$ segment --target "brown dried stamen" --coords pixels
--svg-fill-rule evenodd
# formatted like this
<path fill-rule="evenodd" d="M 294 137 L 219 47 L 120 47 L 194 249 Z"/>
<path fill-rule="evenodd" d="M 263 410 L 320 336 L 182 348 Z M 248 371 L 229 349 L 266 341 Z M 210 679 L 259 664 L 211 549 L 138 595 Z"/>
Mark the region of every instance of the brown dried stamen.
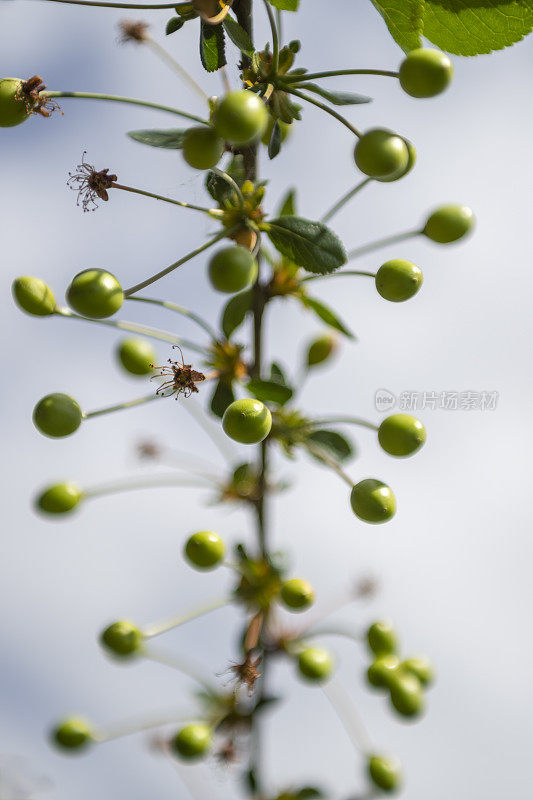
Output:
<path fill-rule="evenodd" d="M 149 24 L 143 21 L 121 20 L 118 25 L 120 33 L 119 40 L 120 43 L 124 44 L 134 41 L 132 42 L 143 43 L 148 37 Z"/>
<path fill-rule="evenodd" d="M 41 97 L 39 93 L 47 89 L 40 76 L 35 75 L 22 83 L 21 90 L 22 95 L 27 107 L 28 113 L 35 113 L 47 118 L 51 115 L 53 111 L 59 111 L 63 113 L 58 103 L 51 98 Z"/>
<path fill-rule="evenodd" d="M 69 178 L 67 184 L 71 189 L 78 192 L 77 201 L 77 205 L 82 207 L 84 212 L 97 210 L 98 205 L 94 199 L 97 197 L 104 201 L 109 201 L 108 190 L 117 179 L 117 175 L 113 174 L 109 175 L 109 167 L 97 172 L 93 165 L 88 164 L 85 160 L 86 151 L 83 152 L 81 164 L 77 165 L 75 173 L 69 173 Z"/>
<path fill-rule="evenodd" d="M 238 685 L 245 685 L 247 688 L 250 695 L 253 693 L 256 682 L 262 674 L 258 669 L 261 662 L 262 656 L 260 655 L 254 658 L 251 653 L 248 653 L 244 662 L 240 664 L 233 665 L 229 668 L 235 675 L 235 679 Z"/>

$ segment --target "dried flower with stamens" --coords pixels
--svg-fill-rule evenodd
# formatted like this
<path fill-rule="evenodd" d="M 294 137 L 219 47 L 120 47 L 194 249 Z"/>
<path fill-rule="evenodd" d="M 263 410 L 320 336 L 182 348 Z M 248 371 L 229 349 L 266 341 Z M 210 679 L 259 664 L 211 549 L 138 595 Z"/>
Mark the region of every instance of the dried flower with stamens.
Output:
<path fill-rule="evenodd" d="M 258 668 L 261 662 L 261 655 L 254 658 L 249 652 L 243 663 L 231 665 L 229 670 L 234 673 L 234 676 L 237 686 L 243 685 L 247 687 L 249 695 L 253 694 L 256 682 L 261 675 L 261 673 Z"/>
<path fill-rule="evenodd" d="M 222 743 L 220 747 L 213 754 L 217 762 L 222 766 L 229 766 L 237 762 L 239 755 L 238 747 L 234 738 L 230 738 Z"/>
<path fill-rule="evenodd" d="M 161 447 L 156 441 L 146 441 L 138 442 L 136 449 L 137 456 L 141 459 L 147 459 L 154 460 L 161 456 L 163 451 Z"/>
<path fill-rule="evenodd" d="M 107 202 L 109 198 L 108 194 L 108 190 L 117 179 L 117 175 L 113 174 L 109 175 L 109 167 L 97 172 L 94 166 L 89 164 L 85 161 L 86 151 L 84 151 L 82 157 L 82 163 L 77 165 L 75 173 L 69 173 L 69 178 L 67 184 L 72 190 L 77 191 L 77 206 L 82 206 L 84 212 L 97 210 L 98 205 L 95 200 L 96 197 Z"/>
<path fill-rule="evenodd" d="M 26 104 L 29 113 L 39 114 L 44 117 L 48 118 L 55 111 L 59 111 L 63 114 L 62 110 L 57 102 L 51 98 L 41 97 L 39 93 L 47 89 L 40 76 L 34 75 L 22 83 L 20 88 L 20 92 Z"/>
<path fill-rule="evenodd" d="M 205 380 L 206 378 L 204 374 L 193 369 L 191 364 L 185 364 L 182 351 L 177 344 L 172 347 L 179 349 L 182 357 L 181 363 L 168 359 L 169 366 L 160 366 L 150 365 L 152 368 L 160 370 L 159 374 L 154 376 L 151 380 L 155 378 L 165 378 L 165 380 L 157 389 L 156 394 L 164 394 L 164 396 L 170 396 L 176 393 L 176 400 L 182 393 L 186 399 L 193 393 L 198 392 L 197 383 Z"/>
<path fill-rule="evenodd" d="M 130 42 L 143 43 L 148 37 L 149 24 L 143 21 L 123 20 L 118 23 L 119 33 L 120 31 L 118 41 L 122 44 L 126 44 Z"/>

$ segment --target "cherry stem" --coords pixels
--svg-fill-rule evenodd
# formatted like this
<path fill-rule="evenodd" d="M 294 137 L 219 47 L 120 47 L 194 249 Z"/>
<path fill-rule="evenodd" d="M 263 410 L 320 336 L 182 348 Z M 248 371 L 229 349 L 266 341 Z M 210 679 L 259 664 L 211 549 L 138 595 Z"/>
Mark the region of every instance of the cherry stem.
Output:
<path fill-rule="evenodd" d="M 135 9 L 147 10 L 148 9 L 174 9 L 178 5 L 176 2 L 172 3 L 154 4 L 138 4 L 126 3 L 104 2 L 100 2 L 97 0 L 45 0 L 45 2 L 53 2 L 76 5 L 102 7 L 112 8 Z"/>
<path fill-rule="evenodd" d="M 321 109 L 339 121 L 353 133 L 353 134 L 359 138 L 363 134 L 356 128 L 343 116 L 323 103 L 301 92 L 290 85 L 280 84 L 280 88 L 297 97 Z"/>
<path fill-rule="evenodd" d="M 66 318 L 80 320 L 94 324 L 99 324 L 142 335 L 155 339 L 173 344 L 177 344 L 204 355 L 208 352 L 206 348 L 192 342 L 169 332 L 130 322 L 105 319 L 94 319 L 85 317 L 74 313 L 67 308 L 57 307 L 54 313 Z"/>
<path fill-rule="evenodd" d="M 415 229 L 381 239 L 358 248 L 349 251 L 348 256 L 349 260 L 360 257 L 362 255 L 392 244 L 410 239 L 420 235 L 424 232 L 420 229 Z"/>
<path fill-rule="evenodd" d="M 201 481 L 198 477 L 193 479 L 183 476 L 179 476 L 173 473 L 158 475 L 146 476 L 139 478 L 125 479 L 104 484 L 83 490 L 83 494 L 84 498 L 89 498 L 147 488 L 173 487 L 177 486 L 182 487 L 189 487 L 206 488 L 210 483 L 205 479 Z"/>
<path fill-rule="evenodd" d="M 236 192 L 241 210 L 244 212 L 245 208 L 245 202 L 244 197 L 241 190 L 239 186 L 236 182 L 229 174 L 222 170 L 216 167 L 212 167 L 210 171 L 214 173 L 227 182 L 234 190 Z"/>
<path fill-rule="evenodd" d="M 330 273 L 322 275 L 313 275 L 300 279 L 302 283 L 307 281 L 325 278 L 348 276 L 363 276 L 375 278 L 377 274 L 369 271 L 344 270 L 333 273 Z"/>
<path fill-rule="evenodd" d="M 142 631 L 144 638 L 152 638 L 213 611 L 228 605 L 232 602 L 231 598 L 226 597 L 217 600 L 199 608 L 187 614 L 172 617 L 155 624 L 145 627 Z"/>
<path fill-rule="evenodd" d="M 202 670 L 200 666 L 185 660 L 182 656 L 177 656 L 156 650 L 143 648 L 142 655 L 146 658 L 177 670 L 188 676 L 205 687 L 210 694 L 218 694 L 218 687 L 206 678 L 201 677 Z"/>
<path fill-rule="evenodd" d="M 288 75 L 284 76 L 284 80 L 299 82 L 339 76 L 360 75 L 368 75 L 383 76 L 397 78 L 399 77 L 399 73 L 395 71 L 391 71 L 375 69 L 347 69 L 345 70 L 337 70 L 312 73 L 308 73 L 293 75 Z"/>
<path fill-rule="evenodd" d="M 138 406 L 160 397 L 160 396 L 153 393 L 152 394 L 133 400 L 85 413 L 83 413 L 83 419 L 88 419 L 121 410 Z"/>
<path fill-rule="evenodd" d="M 174 114 L 179 116 L 205 125 L 209 124 L 206 120 L 175 108 L 138 99 L 107 94 L 86 92 L 54 91 L 50 91 L 46 90 L 39 93 L 39 97 L 48 98 L 66 98 L 89 99 L 123 103 L 145 107 L 163 111 Z M 67 0 L 51 0 L 55 2 L 64 2 Z"/>
<path fill-rule="evenodd" d="M 186 309 L 171 302 L 136 296 L 132 296 L 125 299 L 132 301 L 142 302 L 157 305 L 168 309 L 183 315 L 189 318 L 203 328 L 203 329 L 215 343 L 218 339 L 218 335 L 208 322 L 198 315 Z"/>
<path fill-rule="evenodd" d="M 273 12 L 268 0 L 263 0 L 263 1 L 271 29 L 272 35 L 273 54 L 271 68 L 271 74 L 275 76 L 277 75 L 279 67 L 279 36 L 277 27 Z"/>
<path fill-rule="evenodd" d="M 333 206 L 322 217 L 320 221 L 324 223 L 328 222 L 333 216 L 361 190 L 370 183 L 374 179 L 367 177 L 348 192 Z"/>
<path fill-rule="evenodd" d="M 113 188 L 118 189 L 144 196 L 156 199 L 182 207 L 187 208 L 205 213 L 212 217 L 217 218 L 222 217 L 224 212 L 218 209 L 211 209 L 182 201 L 178 201 L 161 195 L 138 189 L 113 182 L 110 187 Z"/>
<path fill-rule="evenodd" d="M 112 725 L 99 728 L 93 736 L 94 741 L 101 743 L 147 730 L 175 723 L 179 723 L 186 722 L 190 719 L 190 715 L 185 715 L 181 709 L 180 712 L 175 714 L 166 714 L 156 718 L 152 717 L 137 717 Z"/>
<path fill-rule="evenodd" d="M 318 636 L 328 636 L 328 635 L 345 637 L 357 642 L 360 643 L 365 640 L 363 635 L 347 628 L 328 626 L 326 625 L 321 627 L 320 626 L 312 627 L 306 630 L 299 636 L 297 641 L 301 641 L 310 638 L 314 638 Z"/>
<path fill-rule="evenodd" d="M 191 87 L 193 91 L 205 101 L 208 102 L 209 98 L 208 96 L 194 79 L 182 65 L 172 57 L 168 51 L 164 48 L 154 39 L 146 34 L 142 41 L 146 43 L 161 59 L 164 62 L 169 66 Z"/>
<path fill-rule="evenodd" d="M 365 755 L 370 755 L 374 749 L 368 733 L 362 722 L 357 714 L 351 697 L 340 682 L 335 677 L 331 677 L 328 682 L 321 687 L 324 693 L 329 701 L 355 747 Z"/>
<path fill-rule="evenodd" d="M 330 468 L 345 482 L 352 488 L 354 484 L 353 481 L 336 461 L 319 448 L 314 446 L 311 442 L 307 441 L 306 444 L 307 449 L 320 461 Z"/>
<path fill-rule="evenodd" d="M 312 427 L 334 424 L 351 424 L 364 427 L 376 431 L 380 428 L 378 426 L 366 420 L 355 417 L 334 416 L 312 421 Z"/>
<path fill-rule="evenodd" d="M 127 298 L 144 288 L 152 284 L 193 258 L 212 246 L 222 239 L 227 237 L 238 229 L 241 225 L 236 225 L 228 230 L 224 229 L 211 239 L 174 263 L 147 279 L 124 291 L 124 297 Z"/>

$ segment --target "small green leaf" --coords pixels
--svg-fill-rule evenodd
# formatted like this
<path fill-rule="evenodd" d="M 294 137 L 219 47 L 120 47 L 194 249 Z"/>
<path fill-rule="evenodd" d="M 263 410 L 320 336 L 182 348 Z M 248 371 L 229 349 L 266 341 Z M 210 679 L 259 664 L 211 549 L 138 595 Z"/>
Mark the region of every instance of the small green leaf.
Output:
<path fill-rule="evenodd" d="M 252 379 L 247 385 L 247 390 L 257 399 L 263 402 L 273 403 L 281 406 L 285 405 L 293 396 L 293 390 L 289 387 L 281 384 L 275 381 L 262 380 L 258 379 Z"/>
<path fill-rule="evenodd" d="M 251 310 L 252 304 L 252 292 L 248 290 L 233 296 L 226 305 L 223 312 L 221 324 L 222 330 L 228 340 L 234 331 L 243 323 L 247 313 Z"/>
<path fill-rule="evenodd" d="M 185 20 L 180 17 L 172 17 L 167 23 L 165 31 L 167 36 L 181 29 L 185 23 Z"/>
<path fill-rule="evenodd" d="M 131 131 L 127 133 L 130 138 L 140 143 L 154 147 L 169 149 L 181 149 L 183 146 L 183 140 L 187 131 L 184 129 L 168 129 L 166 130 L 143 130 Z"/>
<path fill-rule="evenodd" d="M 224 28 L 228 36 L 235 46 L 242 52 L 249 56 L 252 56 L 255 50 L 252 40 L 246 31 L 231 17 L 227 15 L 223 22 Z"/>
<path fill-rule="evenodd" d="M 287 385 L 287 380 L 284 372 L 280 365 L 276 362 L 272 362 L 270 372 L 270 380 L 277 383 L 281 385 Z"/>
<path fill-rule="evenodd" d="M 201 24 L 200 47 L 201 62 L 207 72 L 213 72 L 226 65 L 224 30 L 222 24 L 212 25 L 205 23 L 202 19 Z"/>
<path fill-rule="evenodd" d="M 327 100 L 331 103 L 338 106 L 364 104 L 372 102 L 372 98 L 367 96 L 343 91 L 337 91 L 327 90 L 313 83 L 305 82 L 298 87 L 315 93 Z"/>
<path fill-rule="evenodd" d="M 392 36 L 399 46 L 406 52 L 422 46 L 424 0 L 370 0 L 382 16 Z"/>
<path fill-rule="evenodd" d="M 341 463 L 350 459 L 354 454 L 354 449 L 350 441 L 344 435 L 332 430 L 321 429 L 311 432 L 307 438 L 310 445 L 307 449 L 312 456 L 320 460 L 320 454 L 323 453 L 328 457 L 333 457 L 337 462 Z"/>
<path fill-rule="evenodd" d="M 324 792 L 316 787 L 302 787 L 295 795 L 295 800 L 317 800 L 320 798 L 324 797 Z"/>
<path fill-rule="evenodd" d="M 219 380 L 217 384 L 211 399 L 210 408 L 214 415 L 221 419 L 226 409 L 235 399 L 235 396 L 231 384 L 224 380 Z"/>
<path fill-rule="evenodd" d="M 296 213 L 296 189 L 290 188 L 282 200 L 277 214 L 279 217 L 286 216 L 294 216 Z"/>
<path fill-rule="evenodd" d="M 270 4 L 276 8 L 280 10 L 290 11 L 294 12 L 298 10 L 299 4 L 299 0 L 269 0 Z"/>
<path fill-rule="evenodd" d="M 344 247 L 338 237 L 323 223 L 315 222 L 299 217 L 290 215 L 278 217 L 265 225 L 265 229 L 270 239 L 278 251 L 287 257 L 294 263 L 310 272 L 318 274 L 327 274 L 334 271 L 347 262 L 347 257 Z"/>
<path fill-rule="evenodd" d="M 268 149 L 268 153 L 270 160 L 273 160 L 279 153 L 281 149 L 282 139 L 282 133 L 280 124 L 278 120 L 276 120 L 273 126 L 271 136 L 269 142 Z"/>
<path fill-rule="evenodd" d="M 356 339 L 354 335 L 331 309 L 322 303 L 322 302 L 307 296 L 302 296 L 300 299 L 303 305 L 313 311 L 323 322 L 351 339 Z"/>

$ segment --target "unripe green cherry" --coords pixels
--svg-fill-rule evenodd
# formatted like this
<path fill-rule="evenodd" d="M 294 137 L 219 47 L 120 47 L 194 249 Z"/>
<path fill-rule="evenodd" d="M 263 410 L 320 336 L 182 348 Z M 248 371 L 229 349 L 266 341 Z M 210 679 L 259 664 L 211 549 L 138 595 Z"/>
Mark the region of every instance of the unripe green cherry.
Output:
<path fill-rule="evenodd" d="M 417 158 L 417 153 L 413 144 L 406 138 L 402 137 L 408 151 L 408 160 L 405 168 L 396 174 L 396 173 L 389 177 L 385 177 L 375 178 L 380 182 L 393 182 L 402 178 L 412 170 L 416 164 Z"/>
<path fill-rule="evenodd" d="M 58 514 L 67 513 L 73 510 L 83 498 L 83 493 L 79 487 L 73 483 L 62 483 L 51 486 L 43 492 L 36 500 L 36 508 L 41 511 L 52 514 Z"/>
<path fill-rule="evenodd" d="M 264 133 L 261 138 L 263 144 L 268 147 L 271 138 L 274 125 L 276 121 L 272 115 L 269 115 L 268 123 Z M 277 121 L 279 125 L 281 133 L 281 141 L 284 142 L 287 137 L 291 132 L 291 127 L 292 123 L 286 123 L 280 120 Z"/>
<path fill-rule="evenodd" d="M 205 170 L 213 168 L 218 163 L 224 152 L 225 148 L 225 142 L 216 132 L 213 128 L 206 126 L 199 126 L 189 129 L 186 133 L 183 140 L 183 146 L 182 151 L 185 161 L 192 167 L 199 170 Z"/>
<path fill-rule="evenodd" d="M 187 541 L 184 550 L 185 557 L 194 566 L 199 569 L 210 569 L 216 566 L 223 560 L 225 553 L 225 546 L 224 542 L 219 535 L 211 531 L 201 531 L 192 535 Z"/>
<path fill-rule="evenodd" d="M 393 626 L 389 621 L 381 620 L 371 625 L 367 632 L 367 642 L 370 649 L 376 656 L 383 656 L 393 654 L 397 651 L 398 643 L 396 633 Z"/>
<path fill-rule="evenodd" d="M 218 135 L 231 144 L 236 145 L 242 145 L 251 143 L 262 136 L 268 124 L 268 113 L 264 101 L 254 92 L 247 90 L 236 90 L 227 94 L 216 107 L 213 113 L 212 122 Z"/>
<path fill-rule="evenodd" d="M 211 284 L 218 291 L 226 293 L 236 293 L 246 288 L 256 279 L 258 269 L 256 260 L 248 249 L 239 245 L 225 247 L 217 251 L 211 258 L 208 265 L 208 272 Z"/>
<path fill-rule="evenodd" d="M 155 350 L 151 344 L 144 339 L 137 337 L 131 337 L 122 340 L 118 345 L 116 351 L 117 358 L 124 369 L 129 373 L 138 376 L 144 376 L 152 373 L 153 369 L 152 365 L 157 361 L 157 355 Z"/>
<path fill-rule="evenodd" d="M 0 80 L 0 127 L 10 127 L 18 125 L 24 122 L 28 119 L 32 112 L 34 104 L 24 91 L 23 80 L 15 78 L 5 78 Z"/>
<path fill-rule="evenodd" d="M 400 665 L 400 660 L 398 656 L 392 653 L 380 656 L 370 665 L 367 671 L 367 678 L 369 683 L 375 687 L 385 687 L 389 686 L 389 682 L 391 677 Z"/>
<path fill-rule="evenodd" d="M 175 735 L 171 741 L 171 748 L 175 754 L 185 759 L 190 760 L 198 759 L 206 755 L 212 744 L 212 730 L 210 726 L 204 723 L 196 723 L 187 725 L 183 728 Z"/>
<path fill-rule="evenodd" d="M 416 716 L 422 712 L 424 707 L 424 697 L 422 685 L 418 679 L 414 675 L 399 669 L 391 677 L 389 681 L 390 696 L 392 705 L 399 714 L 403 716 L 412 717 Z"/>
<path fill-rule="evenodd" d="M 451 82 L 454 72 L 452 63 L 446 54 L 436 49 L 430 48 L 417 48 L 409 53 L 400 65 L 399 74 L 399 81 L 404 91 L 411 96 L 417 98 L 426 98 L 435 96 L 443 92 Z"/>
<path fill-rule="evenodd" d="M 82 718 L 76 717 L 71 717 L 62 721 L 52 732 L 52 739 L 54 743 L 63 749 L 72 750 L 79 750 L 88 746 L 93 740 L 93 732 L 91 727 L 87 721 Z"/>
<path fill-rule="evenodd" d="M 379 480 L 369 478 L 361 481 L 357 484 L 353 486 L 350 498 L 351 507 L 357 517 L 364 521 L 375 524 L 386 522 L 393 517 L 396 511 L 396 502 L 395 497 L 391 489 L 385 484 Z"/>
<path fill-rule="evenodd" d="M 381 266 L 376 274 L 375 281 L 376 288 L 379 294 L 385 299 L 392 302 L 403 302 L 411 298 L 418 292 L 422 285 L 423 281 L 423 274 L 420 268 L 410 261 L 402 259 L 394 259 L 386 262 Z"/>
<path fill-rule="evenodd" d="M 434 680 L 434 669 L 431 661 L 425 656 L 419 656 L 415 657 L 411 657 L 401 662 L 400 666 L 401 670 L 415 676 L 423 686 L 429 686 Z"/>
<path fill-rule="evenodd" d="M 271 430 L 272 422 L 271 412 L 261 401 L 251 398 L 238 400 L 231 403 L 224 413 L 222 421 L 224 432 L 233 440 L 243 444 L 256 444 L 264 440 Z"/>
<path fill-rule="evenodd" d="M 143 640 L 143 635 L 139 628 L 127 620 L 114 622 L 101 633 L 100 640 L 102 646 L 115 655 L 122 658 L 131 656 L 139 652 L 141 648 Z"/>
<path fill-rule="evenodd" d="M 462 238 L 471 231 L 475 223 L 475 218 L 471 209 L 461 205 L 450 204 L 441 207 L 434 211 L 428 218 L 422 233 L 431 240 L 440 244 L 446 244 L 455 242 Z"/>
<path fill-rule="evenodd" d="M 300 674 L 309 681 L 318 682 L 322 682 L 328 679 L 333 669 L 333 660 L 331 654 L 326 649 L 315 647 L 309 647 L 300 652 L 298 659 L 298 669 Z"/>
<path fill-rule="evenodd" d="M 79 428 L 83 418 L 83 413 L 78 403 L 71 396 L 61 393 L 53 393 L 42 398 L 36 405 L 33 412 L 33 422 L 40 432 L 47 436 L 55 438 L 69 436 Z"/>
<path fill-rule="evenodd" d="M 373 129 L 360 136 L 354 151 L 355 163 L 362 172 L 372 178 L 388 178 L 398 175 L 407 167 L 409 160 L 409 153 L 406 143 L 399 135 L 384 129 Z"/>
<path fill-rule="evenodd" d="M 280 593 L 283 603 L 292 610 L 304 610 L 311 606 L 314 601 L 314 591 L 312 586 L 305 580 L 294 578 L 283 583 Z"/>
<path fill-rule="evenodd" d="M 69 304 L 76 312 L 86 317 L 96 319 L 109 317 L 121 308 L 124 297 L 120 283 L 114 275 L 102 269 L 94 269 L 83 270 L 75 276 L 67 290 L 66 296 Z"/>
<path fill-rule="evenodd" d="M 387 757 L 377 755 L 373 755 L 368 758 L 368 774 L 373 783 L 382 790 L 388 792 L 396 791 L 399 787 L 401 782 L 401 764 L 397 758 Z"/>
<path fill-rule="evenodd" d="M 420 420 L 408 414 L 394 414 L 384 419 L 381 423 L 378 430 L 378 439 L 381 446 L 388 454 L 399 457 L 405 457 L 413 454 L 422 447 L 426 440 L 426 431 L 424 426 Z"/>
<path fill-rule="evenodd" d="M 307 353 L 307 366 L 310 367 L 318 365 L 328 360 L 335 352 L 337 348 L 337 341 L 335 337 L 327 334 L 315 339 L 309 346 Z"/>
<path fill-rule="evenodd" d="M 17 305 L 29 314 L 39 316 L 45 316 L 54 314 L 57 306 L 54 295 L 48 285 L 39 278 L 27 276 L 22 276 L 13 281 L 12 292 Z"/>

